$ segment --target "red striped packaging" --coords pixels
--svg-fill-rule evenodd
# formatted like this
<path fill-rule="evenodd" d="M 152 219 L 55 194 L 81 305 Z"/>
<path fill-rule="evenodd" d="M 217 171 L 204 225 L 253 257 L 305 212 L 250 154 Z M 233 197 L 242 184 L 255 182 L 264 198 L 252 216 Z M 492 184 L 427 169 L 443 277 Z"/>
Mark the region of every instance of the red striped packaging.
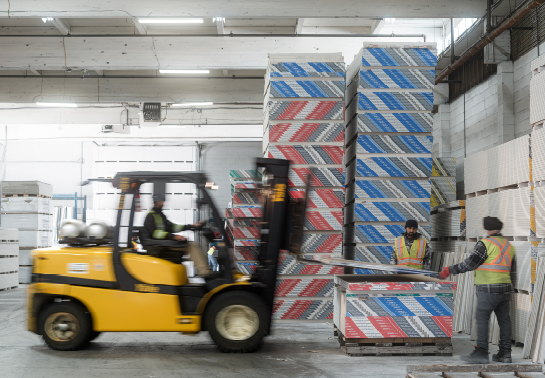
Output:
<path fill-rule="evenodd" d="M 305 145 L 303 146 L 269 146 L 267 150 L 269 158 L 285 159 L 290 160 L 291 164 L 330 164 L 341 165 L 343 162 L 343 157 L 344 151 L 343 147 L 337 146 L 309 146 Z"/>
<path fill-rule="evenodd" d="M 307 199 L 307 208 L 344 208 L 344 193 L 342 189 L 311 189 L 308 194 Z M 301 199 L 305 197 L 305 190 L 291 189 L 290 188 L 289 193 L 290 197 L 294 199 Z"/>
<path fill-rule="evenodd" d="M 314 230 L 318 231 L 335 230 L 342 230 L 343 226 L 343 211 L 307 211 L 306 214 L 304 228 L 306 230 Z"/>
<path fill-rule="evenodd" d="M 289 172 L 288 182 L 290 186 L 306 186 L 307 177 L 310 177 L 310 186 L 343 186 L 343 168 L 290 168 L 290 174 Z"/>
<path fill-rule="evenodd" d="M 268 129 L 269 135 L 269 142 L 344 142 L 344 124 L 340 123 L 281 123 L 277 124 L 270 124 Z"/>

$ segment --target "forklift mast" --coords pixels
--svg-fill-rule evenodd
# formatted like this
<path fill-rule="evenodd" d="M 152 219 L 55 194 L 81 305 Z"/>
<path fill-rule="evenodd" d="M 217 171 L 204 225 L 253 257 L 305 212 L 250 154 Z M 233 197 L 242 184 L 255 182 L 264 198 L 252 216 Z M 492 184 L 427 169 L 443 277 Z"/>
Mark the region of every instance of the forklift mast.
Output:
<path fill-rule="evenodd" d="M 272 309 L 275 289 L 279 255 L 280 250 L 288 250 L 290 228 L 289 211 L 290 197 L 287 190 L 288 186 L 289 160 L 280 159 L 256 158 L 257 170 L 263 169 L 263 190 L 262 194 L 263 202 L 263 215 L 261 233 L 261 240 L 258 258 L 258 265 L 252 277 L 251 281 L 263 284 L 263 298 L 267 306 Z"/>

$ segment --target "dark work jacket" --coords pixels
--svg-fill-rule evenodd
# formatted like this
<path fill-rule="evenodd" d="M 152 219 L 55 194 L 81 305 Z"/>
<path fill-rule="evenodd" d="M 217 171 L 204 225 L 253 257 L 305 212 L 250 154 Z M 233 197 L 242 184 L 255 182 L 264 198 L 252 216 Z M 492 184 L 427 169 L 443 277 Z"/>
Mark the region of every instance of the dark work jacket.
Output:
<path fill-rule="evenodd" d="M 162 210 L 163 209 L 153 208 L 147 215 L 144 222 L 144 226 L 148 232 L 152 239 L 161 239 L 172 240 L 174 237 L 173 233 L 184 231 L 193 230 L 193 225 L 181 225 L 175 224 L 169 221 L 166 217 Z M 161 226 L 156 224 L 155 214 L 160 216 L 162 220 L 163 225 L 162 229 Z"/>

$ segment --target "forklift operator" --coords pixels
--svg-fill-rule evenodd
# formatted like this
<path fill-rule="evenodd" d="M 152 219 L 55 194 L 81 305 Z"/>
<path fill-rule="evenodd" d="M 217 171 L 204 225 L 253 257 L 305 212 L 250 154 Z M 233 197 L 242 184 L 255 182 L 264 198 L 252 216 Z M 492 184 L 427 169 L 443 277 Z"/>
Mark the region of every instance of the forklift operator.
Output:
<path fill-rule="evenodd" d="M 164 205 L 165 199 L 165 195 L 153 195 L 154 207 L 147 215 L 144 222 L 144 227 L 148 232 L 152 239 L 165 240 L 174 240 L 182 242 L 186 240 L 185 236 L 173 234 L 184 231 L 195 231 L 203 228 L 205 222 L 198 222 L 191 225 L 180 225 L 170 222 L 166 217 L 162 210 Z M 202 276 L 206 276 L 211 273 L 208 264 L 199 247 L 198 243 L 190 242 L 183 247 L 186 249 L 191 259 L 194 263 L 198 273 Z"/>
<path fill-rule="evenodd" d="M 187 239 L 180 235 L 174 235 L 174 233 L 185 231 L 193 231 L 201 229 L 205 222 L 198 222 L 192 225 L 180 225 L 170 222 L 166 217 L 162 210 L 164 205 L 164 197 L 154 196 L 154 207 L 148 214 L 145 219 L 144 226 L 147 230 L 153 239 L 166 240 L 172 240 L 183 241 Z"/>

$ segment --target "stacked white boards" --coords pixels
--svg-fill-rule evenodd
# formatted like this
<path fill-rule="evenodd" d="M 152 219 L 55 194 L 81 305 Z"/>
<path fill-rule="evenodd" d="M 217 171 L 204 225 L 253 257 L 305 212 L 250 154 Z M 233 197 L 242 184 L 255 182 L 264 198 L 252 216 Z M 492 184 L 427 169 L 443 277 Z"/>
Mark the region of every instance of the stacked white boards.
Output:
<path fill-rule="evenodd" d="M 14 228 L 19 229 L 19 246 L 18 257 L 19 283 L 23 284 L 30 283 L 32 262 L 31 257 L 31 251 L 34 249 L 52 246 L 52 212 L 51 205 L 52 189 L 51 185 L 37 181 L 2 181 L 1 221 L 3 227 Z"/>
<path fill-rule="evenodd" d="M 18 237 L 18 229 L 0 228 L 0 290 L 4 290 L 16 288 L 18 285 L 18 268 L 19 263 L 18 258 L 19 254 Z"/>
<path fill-rule="evenodd" d="M 406 219 L 416 219 L 420 225 L 419 230 L 426 238 L 430 239 L 430 208 L 432 165 L 432 123 L 433 91 L 437 59 L 435 45 L 421 44 L 408 46 L 396 44 L 365 45 L 355 57 L 347 72 L 345 99 L 345 194 L 343 246 L 343 253 L 346 259 L 368 262 L 388 263 L 393 252 L 394 239 L 403 233 Z M 373 271 L 357 269 L 356 273 L 372 274 Z"/>

